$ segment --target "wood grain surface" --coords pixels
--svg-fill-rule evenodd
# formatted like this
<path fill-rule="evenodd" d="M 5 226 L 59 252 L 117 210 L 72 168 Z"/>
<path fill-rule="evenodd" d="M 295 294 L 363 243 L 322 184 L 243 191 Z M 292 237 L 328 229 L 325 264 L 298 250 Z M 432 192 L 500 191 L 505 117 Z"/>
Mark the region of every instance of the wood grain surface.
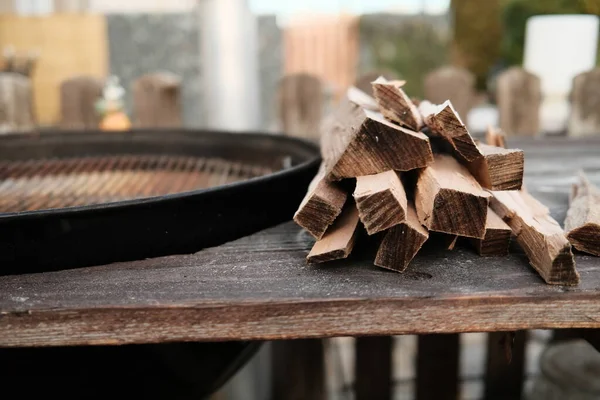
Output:
<path fill-rule="evenodd" d="M 600 258 L 579 253 L 575 256 L 582 283 L 573 287 L 547 285 L 529 265 L 526 255 L 514 245 L 508 257 L 480 258 L 468 247 L 458 246 L 453 252 L 424 247 L 403 275 L 373 266 L 373 255 L 320 265 L 307 265 L 305 258 L 315 239 L 290 222 L 248 237 L 191 255 L 174 256 L 50 273 L 0 277 L 0 346 L 33 346 L 142 343 L 181 341 L 308 338 L 350 335 L 375 335 L 568 328 L 600 328 Z M 568 141 L 563 139 L 525 140 L 514 141 L 509 139 L 508 147 L 521 147 L 525 152 L 526 184 L 530 193 L 545 203 L 558 221 L 563 221 L 568 207 L 568 193 L 579 169 L 584 169 L 591 182 L 600 183 L 599 139 Z"/>

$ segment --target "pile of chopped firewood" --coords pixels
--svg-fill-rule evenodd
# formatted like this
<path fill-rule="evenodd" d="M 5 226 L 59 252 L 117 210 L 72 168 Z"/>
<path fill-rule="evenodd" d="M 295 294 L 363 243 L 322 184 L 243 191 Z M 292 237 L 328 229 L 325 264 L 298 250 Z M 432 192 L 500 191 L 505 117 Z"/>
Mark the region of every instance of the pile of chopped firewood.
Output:
<path fill-rule="evenodd" d="M 468 238 L 480 255 L 499 256 L 508 254 L 511 235 L 523 249 L 532 265 L 547 283 L 576 285 L 579 281 L 571 246 L 562 228 L 550 215 L 549 210 L 530 195 L 523 186 L 524 153 L 519 149 L 505 149 L 501 132 L 489 130 L 485 145 L 473 139 L 449 100 L 440 106 L 424 101 L 417 106 L 402 89 L 404 82 L 379 79 L 373 82 L 373 97 L 352 87 L 337 109 L 323 124 L 321 142 L 323 161 L 319 172 L 310 185 L 307 193 L 294 217 L 295 221 L 317 239 L 307 258 L 311 264 L 349 257 L 363 225 L 367 234 L 378 238 L 378 248 L 374 262 L 377 266 L 400 272 L 404 271 L 432 232 L 447 237 L 446 246 L 452 249 L 458 237 Z M 571 233 L 585 217 L 576 215 L 572 219 Z M 576 196 L 588 195 L 589 185 L 578 189 Z"/>

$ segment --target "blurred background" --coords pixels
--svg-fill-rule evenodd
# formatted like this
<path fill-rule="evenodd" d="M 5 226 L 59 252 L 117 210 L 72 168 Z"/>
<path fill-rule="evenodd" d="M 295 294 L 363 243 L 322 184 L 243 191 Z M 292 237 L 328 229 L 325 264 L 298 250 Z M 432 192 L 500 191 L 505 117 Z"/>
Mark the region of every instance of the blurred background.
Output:
<path fill-rule="evenodd" d="M 90 122 L 72 102 L 81 95 L 92 107 L 109 75 L 119 77 L 124 109 L 134 126 L 175 126 L 280 132 L 313 137 L 319 121 L 352 84 L 369 90 L 369 82 L 379 75 L 407 80 L 405 91 L 412 97 L 440 102 L 449 97 L 475 134 L 490 124 L 500 124 L 510 134 L 566 133 L 571 119 L 570 102 L 573 77 L 597 66 L 598 18 L 582 18 L 580 14 L 600 15 L 600 0 L 315 0 L 299 2 L 268 0 L 3 0 L 0 4 L 0 47 L 3 51 L 3 70 L 17 69 L 31 79 L 31 113 L 15 117 L 21 122 L 4 121 L 4 131 L 60 126 L 93 127 L 101 117 Z M 136 81 L 145 77 L 158 86 L 150 97 L 173 106 L 169 114 L 148 122 L 149 104 L 136 104 Z M 523 99 L 518 111 L 503 106 L 502 96 Z M 579 18 L 568 18 L 529 20 L 532 16 L 578 14 Z M 498 78 L 512 69 L 503 86 L 498 90 Z M 148 83 L 137 90 L 149 92 Z M 26 102 L 16 107 L 24 111 Z"/>

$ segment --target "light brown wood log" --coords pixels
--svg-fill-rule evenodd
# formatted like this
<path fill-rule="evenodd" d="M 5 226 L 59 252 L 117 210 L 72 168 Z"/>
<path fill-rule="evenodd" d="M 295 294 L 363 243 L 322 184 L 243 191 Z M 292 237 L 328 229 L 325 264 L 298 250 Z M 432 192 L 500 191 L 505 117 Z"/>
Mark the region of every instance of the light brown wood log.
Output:
<path fill-rule="evenodd" d="M 173 74 L 165 72 L 147 74 L 140 77 L 135 80 L 132 85 L 132 89 L 134 112 L 135 119 L 134 124 L 137 128 L 169 128 L 182 126 L 181 78 Z"/>
<path fill-rule="evenodd" d="M 472 176 L 467 169 L 450 156 L 437 154 L 433 164 L 421 171 L 418 180 L 415 195 L 415 204 L 418 216 L 422 224 L 430 230 L 473 238 L 483 238 L 485 234 L 485 227 L 489 198 L 489 194 L 483 190 L 479 184 Z"/>
<path fill-rule="evenodd" d="M 379 111 L 378 105 L 375 99 L 370 95 L 355 87 L 350 87 L 347 91 L 347 96 L 350 101 L 355 104 L 365 109 L 368 109 L 372 111 Z"/>
<path fill-rule="evenodd" d="M 418 108 L 423 115 L 425 124 L 430 128 L 432 136 L 439 136 L 449 143 L 455 151 L 457 156 L 462 160 L 467 162 L 471 162 L 482 156 L 472 137 L 450 101 L 446 102 L 438 106 L 433 105 L 428 102 L 422 102 Z"/>
<path fill-rule="evenodd" d="M 364 109 L 346 99 L 340 106 L 334 115 L 324 124 L 321 145 L 321 149 L 327 172 L 327 179 L 336 180 L 380 173 L 389 170 L 406 171 L 427 166 L 434 160 L 429 140 L 426 135 L 403 128 L 388 121 L 379 113 Z"/>
<path fill-rule="evenodd" d="M 379 174 L 357 177 L 356 187 L 353 195 L 359 212 L 359 216 L 369 235 L 385 230 L 405 221 L 406 217 L 407 203 L 406 193 L 403 185 L 397 172 L 393 171 L 387 171 Z"/>
<path fill-rule="evenodd" d="M 423 125 L 423 120 L 418 109 L 402 89 L 405 81 L 387 81 L 385 78 L 381 77 L 373 82 L 373 92 L 382 114 L 388 119 L 400 125 L 416 131 L 420 130 Z"/>
<path fill-rule="evenodd" d="M 486 133 L 486 144 L 492 146 L 500 147 L 502 148 L 506 148 L 505 138 L 505 134 L 503 133 L 501 129 L 492 126 L 488 126 Z"/>
<path fill-rule="evenodd" d="M 516 149 L 507 149 L 479 143 L 478 148 L 483 156 L 465 165 L 483 187 L 492 190 L 517 190 L 521 189 L 523 181 L 524 161 L 524 154 L 522 150 Z"/>
<path fill-rule="evenodd" d="M 318 263 L 340 259 L 347 258 L 353 249 L 360 224 L 357 207 L 352 203 L 347 206 L 337 220 L 328 229 L 324 236 L 316 242 L 307 257 L 307 261 L 311 263 Z"/>
<path fill-rule="evenodd" d="M 407 210 L 407 216 L 405 221 L 387 230 L 384 235 L 376 255 L 374 264 L 380 267 L 400 272 L 405 271 L 411 261 L 421 248 L 429 236 L 428 232 L 421 224 L 419 220 L 415 209 L 414 204 L 409 204 Z"/>
<path fill-rule="evenodd" d="M 325 172 L 322 164 L 321 168 L 309 186 L 308 191 L 293 218 L 296 223 L 305 229 L 313 236 L 317 239 L 321 239 L 328 227 L 332 224 L 342 211 L 347 198 L 347 193 L 332 182 L 325 180 Z"/>
<path fill-rule="evenodd" d="M 559 224 L 550 216 L 548 209 L 524 191 L 494 191 L 490 204 L 492 209 L 510 226 L 517 241 L 527 255 L 532 266 L 548 284 L 577 285 L 579 281 L 579 275 L 576 268 L 571 246 Z"/>
<path fill-rule="evenodd" d="M 573 185 L 570 202 L 570 206 L 565 221 L 565 229 L 569 241 L 576 249 L 593 255 L 600 256 L 600 189 L 591 184 L 583 172 L 581 172 L 578 183 Z"/>
<path fill-rule="evenodd" d="M 509 251 L 509 247 L 512 231 L 510 227 L 491 209 L 488 209 L 485 231 L 485 235 L 483 239 L 473 239 L 472 243 L 479 255 L 484 256 L 500 256 L 507 255 Z"/>

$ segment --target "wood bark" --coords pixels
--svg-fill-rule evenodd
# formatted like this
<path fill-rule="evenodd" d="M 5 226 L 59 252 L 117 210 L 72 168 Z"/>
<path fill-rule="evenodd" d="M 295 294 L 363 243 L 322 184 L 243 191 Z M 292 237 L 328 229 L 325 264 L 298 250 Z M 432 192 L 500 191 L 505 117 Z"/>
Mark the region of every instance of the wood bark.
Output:
<path fill-rule="evenodd" d="M 328 229 L 324 236 L 316 242 L 307 257 L 307 261 L 311 263 L 318 263 L 340 259 L 347 258 L 354 246 L 359 226 L 359 220 L 358 211 L 355 204 L 350 204 L 344 210 L 338 219 Z"/>
<path fill-rule="evenodd" d="M 321 147 L 329 181 L 379 173 L 389 170 L 405 171 L 424 167 L 431 163 L 433 159 L 430 143 L 426 135 L 403 128 L 388 121 L 379 113 L 364 109 L 346 99 L 340 106 L 334 116 L 324 125 Z"/>
<path fill-rule="evenodd" d="M 580 175 L 578 183 L 573 185 L 570 202 L 570 206 L 565 221 L 565 229 L 568 239 L 575 248 L 581 251 L 598 256 L 600 256 L 600 189 L 591 184 L 583 172 Z"/>
<path fill-rule="evenodd" d="M 485 231 L 485 235 L 483 239 L 473 239 L 472 242 L 478 254 L 482 256 L 502 256 L 507 255 L 509 251 L 509 247 L 512 231 L 510 227 L 492 210 L 488 208 Z"/>
<path fill-rule="evenodd" d="M 309 186 L 308 191 L 295 214 L 293 219 L 297 224 L 305 229 L 313 236 L 317 239 L 321 239 L 328 227 L 332 224 L 342 211 L 347 198 L 347 193 L 336 185 L 336 183 L 330 182 L 325 179 L 325 172 L 322 166 L 319 172 L 312 181 Z"/>
<path fill-rule="evenodd" d="M 418 216 L 421 223 L 430 230 L 473 238 L 483 238 L 485 234 L 485 228 L 489 198 L 489 194 L 485 192 L 465 167 L 460 164 L 453 158 L 447 155 L 437 154 L 435 158 L 435 163 L 421 171 L 418 180 L 415 195 L 415 203 Z"/>
<path fill-rule="evenodd" d="M 439 136 L 449 143 L 455 151 L 458 158 L 467 162 L 471 162 L 482 156 L 472 137 L 450 101 L 447 101 L 439 106 L 431 105 L 431 103 L 422 102 L 419 108 L 424 117 L 425 124 L 430 128 L 431 136 Z"/>
<path fill-rule="evenodd" d="M 380 267 L 400 272 L 405 271 L 411 261 L 415 256 L 429 237 L 429 233 L 420 223 L 415 209 L 413 204 L 409 204 L 407 211 L 407 217 L 405 221 L 387 230 L 384 235 L 376 255 L 374 264 Z"/>
<path fill-rule="evenodd" d="M 548 209 L 528 194 L 521 191 L 498 191 L 492 193 L 491 207 L 511 228 L 519 244 L 528 256 L 530 263 L 545 281 L 550 284 L 575 285 L 579 284 L 579 275 L 576 268 L 571 246 L 559 224 L 550 215 Z"/>
<path fill-rule="evenodd" d="M 405 221 L 407 211 L 407 199 L 405 190 L 398 173 L 394 171 L 387 171 L 379 174 L 357 177 L 356 186 L 353 196 L 356 202 L 360 218 L 369 235 L 382 231 Z"/>
<path fill-rule="evenodd" d="M 506 149 L 499 147 L 491 146 L 484 144 L 479 144 L 478 148 L 483 157 L 478 158 L 472 162 L 466 164 L 470 172 L 478 181 L 482 187 L 492 190 L 517 190 L 521 189 L 523 181 L 524 163 L 524 154 L 522 150 L 516 149 Z"/>
<path fill-rule="evenodd" d="M 381 113 L 388 119 L 398 124 L 413 130 L 417 131 L 421 129 L 423 125 L 423 120 L 418 109 L 402 89 L 405 81 L 387 81 L 385 78 L 381 77 L 373 82 L 373 92 L 379 106 Z"/>

